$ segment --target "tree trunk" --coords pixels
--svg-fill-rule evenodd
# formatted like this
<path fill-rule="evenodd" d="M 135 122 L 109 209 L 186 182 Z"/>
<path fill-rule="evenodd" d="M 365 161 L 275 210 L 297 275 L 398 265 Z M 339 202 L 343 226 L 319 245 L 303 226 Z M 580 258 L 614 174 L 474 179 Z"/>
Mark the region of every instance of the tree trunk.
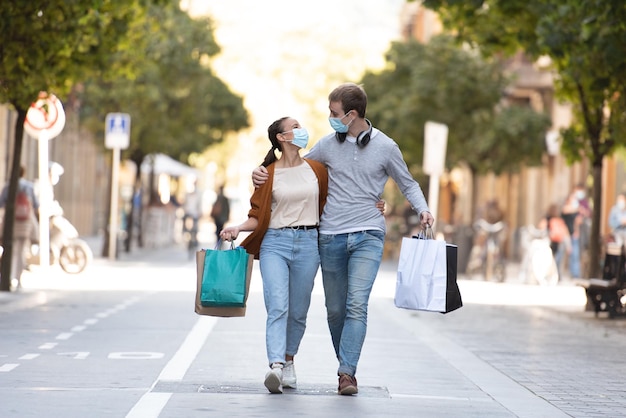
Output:
<path fill-rule="evenodd" d="M 16 107 L 18 115 L 14 131 L 15 135 L 11 173 L 9 180 L 9 184 L 7 200 L 5 206 L 2 241 L 3 249 L 2 260 L 0 270 L 0 291 L 10 291 L 11 283 L 11 274 L 13 247 L 12 243 L 13 239 L 13 233 L 15 206 L 20 170 L 24 128 L 27 110 Z"/>
<path fill-rule="evenodd" d="M 600 227 L 602 208 L 602 170 L 603 166 L 602 159 L 598 159 L 600 161 L 593 164 L 592 173 L 593 177 L 592 198 L 593 202 L 592 219 L 591 233 L 589 245 L 589 271 L 587 271 L 587 278 L 600 278 L 600 266 L 601 246 Z"/>

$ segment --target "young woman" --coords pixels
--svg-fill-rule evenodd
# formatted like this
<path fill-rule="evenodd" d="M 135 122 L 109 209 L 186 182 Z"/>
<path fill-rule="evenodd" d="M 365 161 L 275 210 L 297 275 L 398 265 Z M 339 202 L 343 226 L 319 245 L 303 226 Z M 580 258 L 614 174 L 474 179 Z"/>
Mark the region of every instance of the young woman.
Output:
<path fill-rule="evenodd" d="M 298 152 L 308 144 L 308 134 L 294 118 L 284 117 L 269 125 L 268 134 L 272 146 L 263 163 L 269 174 L 268 181 L 255 190 L 251 198 L 251 208 L 246 221 L 238 225 L 225 228 L 220 232 L 220 238 L 233 241 L 241 231 L 254 231 L 240 244 L 259 261 L 263 284 L 265 305 L 267 313 L 266 330 L 266 347 L 270 370 L 266 375 L 264 384 L 271 393 L 283 393 L 283 387 L 296 387 L 296 376 L 293 360 L 297 352 L 306 327 L 306 322 L 314 281 L 320 262 L 318 247 L 318 230 L 319 220 L 326 200 L 328 185 L 327 171 L 324 165 L 318 162 L 302 158 Z M 281 151 L 280 158 L 276 159 L 275 150 Z"/>

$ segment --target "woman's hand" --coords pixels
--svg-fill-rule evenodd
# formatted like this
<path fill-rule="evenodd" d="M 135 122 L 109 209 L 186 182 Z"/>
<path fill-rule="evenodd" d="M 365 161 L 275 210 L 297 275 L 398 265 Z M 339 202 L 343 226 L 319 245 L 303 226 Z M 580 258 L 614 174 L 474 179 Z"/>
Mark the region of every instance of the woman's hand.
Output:
<path fill-rule="evenodd" d="M 227 227 L 223 229 L 220 233 L 220 238 L 227 241 L 232 241 L 237 239 L 239 232 L 240 232 L 239 227 L 234 226 L 232 227 Z"/>

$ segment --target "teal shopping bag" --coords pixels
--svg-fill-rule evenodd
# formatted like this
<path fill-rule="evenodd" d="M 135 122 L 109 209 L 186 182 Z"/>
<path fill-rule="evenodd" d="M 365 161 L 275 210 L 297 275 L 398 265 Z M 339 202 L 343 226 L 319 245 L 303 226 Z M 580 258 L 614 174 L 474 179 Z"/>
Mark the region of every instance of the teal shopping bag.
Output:
<path fill-rule="evenodd" d="M 245 307 L 247 296 L 247 283 L 251 274 L 250 263 L 251 255 L 247 253 L 243 247 L 240 247 L 221 250 L 218 243 L 217 249 L 211 250 L 205 250 L 204 265 L 202 280 L 200 302 L 203 307 Z"/>

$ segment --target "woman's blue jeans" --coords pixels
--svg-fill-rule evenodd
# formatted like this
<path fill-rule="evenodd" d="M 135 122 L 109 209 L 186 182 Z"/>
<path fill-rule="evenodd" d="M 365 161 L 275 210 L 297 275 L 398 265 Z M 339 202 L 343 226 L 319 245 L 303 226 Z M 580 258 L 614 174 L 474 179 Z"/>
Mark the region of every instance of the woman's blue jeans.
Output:
<path fill-rule="evenodd" d="M 580 278 L 581 276 L 580 248 L 580 239 L 572 237 L 571 244 L 571 252 L 569 255 L 569 268 L 570 274 L 572 278 Z"/>
<path fill-rule="evenodd" d="M 319 246 L 327 313 L 327 319 L 335 352 L 339 361 L 338 373 L 345 373 L 355 377 L 358 362 L 366 334 L 368 303 L 370 294 L 382 259 L 384 240 L 384 232 L 375 230 L 370 230 L 336 235 L 319 234 Z"/>
<path fill-rule="evenodd" d="M 308 311 L 315 278 L 320 262 L 318 247 L 318 233 L 317 229 L 303 230 L 297 230 L 289 228 L 268 229 L 264 237 L 260 250 L 260 268 L 262 277 L 265 305 L 267 313 L 266 328 L 266 347 L 269 364 L 277 362 L 285 363 L 285 355 L 296 355 L 305 330 Z"/>

